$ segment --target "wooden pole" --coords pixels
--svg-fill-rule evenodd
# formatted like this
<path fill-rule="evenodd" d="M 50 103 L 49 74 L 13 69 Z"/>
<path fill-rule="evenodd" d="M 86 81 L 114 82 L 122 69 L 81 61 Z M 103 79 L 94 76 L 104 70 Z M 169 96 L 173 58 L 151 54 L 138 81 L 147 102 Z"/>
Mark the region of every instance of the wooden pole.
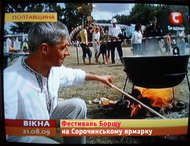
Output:
<path fill-rule="evenodd" d="M 115 89 L 117 90 L 126 96 L 135 101 L 151 112 L 160 117 L 164 119 L 166 119 L 166 118 L 151 108 L 138 100 L 129 94 L 120 89 L 114 85 L 110 83 L 110 86 Z"/>
<path fill-rule="evenodd" d="M 77 62 L 79 66 L 79 62 L 78 49 L 78 43 L 75 43 L 76 49 L 77 61 Z"/>

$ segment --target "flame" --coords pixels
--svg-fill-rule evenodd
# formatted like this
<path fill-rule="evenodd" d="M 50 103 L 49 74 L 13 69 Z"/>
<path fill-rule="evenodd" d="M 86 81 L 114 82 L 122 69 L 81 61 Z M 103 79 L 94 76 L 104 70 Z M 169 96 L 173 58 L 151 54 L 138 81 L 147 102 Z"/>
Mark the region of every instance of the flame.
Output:
<path fill-rule="evenodd" d="M 138 88 L 139 91 L 141 91 L 142 96 L 141 98 L 145 97 L 151 100 L 152 102 L 152 106 L 155 107 L 159 107 L 161 108 L 171 103 L 173 99 L 173 90 L 172 88 L 156 89 L 139 88 Z"/>
<path fill-rule="evenodd" d="M 140 104 L 135 105 L 134 102 L 131 106 L 131 112 L 130 117 L 134 117 L 132 116 L 137 115 L 138 111 L 142 108 Z"/>

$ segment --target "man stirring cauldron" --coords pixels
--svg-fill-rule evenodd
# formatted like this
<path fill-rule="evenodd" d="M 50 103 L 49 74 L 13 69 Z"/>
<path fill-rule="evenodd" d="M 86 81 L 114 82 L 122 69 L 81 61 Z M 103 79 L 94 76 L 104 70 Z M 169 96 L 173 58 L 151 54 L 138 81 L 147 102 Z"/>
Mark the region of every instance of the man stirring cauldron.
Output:
<path fill-rule="evenodd" d="M 80 69 L 73 69 L 63 66 L 66 57 L 70 55 L 69 50 L 69 34 L 68 30 L 66 26 L 60 22 L 54 23 L 33 23 L 29 31 L 28 35 L 29 53 L 28 57 L 24 57 L 11 66 L 7 67 L 4 71 L 4 91 L 5 113 L 5 119 L 16 119 L 39 120 L 56 120 L 59 122 L 60 119 L 85 119 L 87 115 L 87 109 L 84 100 L 78 98 L 74 98 L 63 100 L 58 102 L 58 92 L 59 88 L 71 85 L 77 84 L 81 85 L 85 80 L 92 80 L 99 81 L 109 86 L 113 79 L 109 76 L 101 76 L 89 74 Z M 7 135 L 7 141 L 10 142 L 39 143 L 49 143 L 54 144 L 59 143 L 47 137 L 39 136 L 11 136 Z M 85 144 L 86 140 L 85 137 L 64 137 L 64 143 L 71 144 Z"/>

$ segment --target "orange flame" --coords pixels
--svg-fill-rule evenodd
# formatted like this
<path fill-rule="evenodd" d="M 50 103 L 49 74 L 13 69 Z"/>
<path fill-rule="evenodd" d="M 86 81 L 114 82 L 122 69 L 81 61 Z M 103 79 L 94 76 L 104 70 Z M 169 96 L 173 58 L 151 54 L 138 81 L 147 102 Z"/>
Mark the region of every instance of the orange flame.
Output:
<path fill-rule="evenodd" d="M 152 102 L 152 106 L 155 107 L 159 107 L 161 108 L 165 106 L 166 105 L 171 103 L 173 99 L 173 94 L 172 96 L 173 91 L 174 90 L 170 88 L 158 89 L 150 89 L 142 88 L 138 88 L 139 91 L 141 91 L 142 97 L 142 98 L 145 97 L 151 100 Z"/>
<path fill-rule="evenodd" d="M 131 106 L 131 112 L 130 117 L 132 117 L 136 115 L 137 115 L 138 111 L 142 108 L 140 104 L 135 105 L 134 102 Z"/>

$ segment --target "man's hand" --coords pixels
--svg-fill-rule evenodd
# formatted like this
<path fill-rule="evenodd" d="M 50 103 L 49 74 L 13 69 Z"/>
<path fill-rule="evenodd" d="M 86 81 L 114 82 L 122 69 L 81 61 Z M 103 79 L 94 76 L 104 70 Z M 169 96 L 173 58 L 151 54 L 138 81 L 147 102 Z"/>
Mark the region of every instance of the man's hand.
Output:
<path fill-rule="evenodd" d="M 100 75 L 86 74 L 86 78 L 84 79 L 89 80 L 99 81 L 105 84 L 110 87 L 111 87 L 111 84 L 109 84 L 113 82 L 111 81 L 113 81 L 111 76 L 107 75 L 100 76 Z"/>
<path fill-rule="evenodd" d="M 111 40 L 116 40 L 117 41 L 121 38 L 112 36 L 111 37 L 110 36 Z"/>
<path fill-rule="evenodd" d="M 104 76 L 98 76 L 100 82 L 104 83 L 105 84 L 110 87 L 111 87 L 110 84 L 110 82 L 111 84 L 113 80 L 112 80 L 111 76 L 106 75 Z"/>

